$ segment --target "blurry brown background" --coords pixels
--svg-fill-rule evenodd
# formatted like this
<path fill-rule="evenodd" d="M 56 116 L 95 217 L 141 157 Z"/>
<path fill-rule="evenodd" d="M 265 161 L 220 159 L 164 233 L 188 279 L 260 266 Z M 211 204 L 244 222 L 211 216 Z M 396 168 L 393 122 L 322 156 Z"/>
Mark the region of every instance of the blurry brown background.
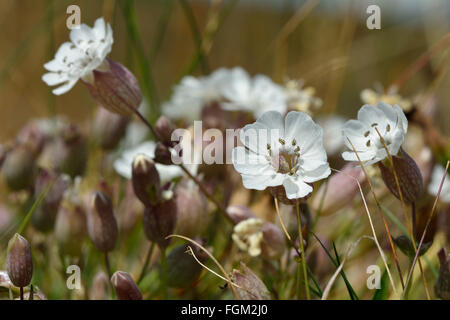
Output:
<path fill-rule="evenodd" d="M 445 0 L 421 1 L 350 1 L 240 0 L 233 6 L 230 0 L 218 1 L 191 1 L 186 1 L 192 10 L 200 32 L 204 33 L 214 9 L 227 5 L 231 8 L 213 40 L 207 59 L 211 70 L 223 66 L 244 66 L 251 74 L 264 73 L 273 77 L 275 81 L 282 83 L 286 77 L 306 79 L 307 83 L 315 86 L 324 102 L 323 112 L 334 111 L 351 117 L 360 106 L 359 91 L 380 82 L 386 87 L 398 76 L 400 72 L 449 31 L 450 2 Z M 58 97 L 51 96 L 51 91 L 41 80 L 44 63 L 51 60 L 58 46 L 68 39 L 66 7 L 72 4 L 80 5 L 82 22 L 91 25 L 97 17 L 104 16 L 113 26 L 115 42 L 111 56 L 136 71 L 136 58 L 130 48 L 124 17 L 119 4 L 112 0 L 84 1 L 46 0 L 1 0 L 0 5 L 0 109 L 0 142 L 14 136 L 20 127 L 31 118 L 63 113 L 78 122 L 87 119 L 93 111 L 93 102 L 80 83 L 66 95 Z M 162 17 L 167 16 L 167 25 L 160 50 L 151 62 L 152 72 L 160 102 L 168 98 L 172 86 L 183 74 L 195 54 L 195 43 L 184 11 L 178 0 L 136 0 L 134 4 L 139 31 L 145 51 L 150 54 Z M 438 54 L 431 64 L 409 81 L 401 93 L 407 96 L 425 90 L 442 56 Z M 437 90 L 440 112 L 439 125 L 449 135 L 450 106 L 449 76 L 445 75 Z M 377 3 L 381 9 L 381 30 L 367 30 L 367 4 Z M 193 74 L 202 74 L 202 68 L 197 67 Z"/>

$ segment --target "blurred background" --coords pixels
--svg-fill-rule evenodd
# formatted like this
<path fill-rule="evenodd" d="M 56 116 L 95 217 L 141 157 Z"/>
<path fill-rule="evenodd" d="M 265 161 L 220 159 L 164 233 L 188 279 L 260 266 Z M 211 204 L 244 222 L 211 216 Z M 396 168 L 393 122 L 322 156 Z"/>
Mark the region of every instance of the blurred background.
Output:
<path fill-rule="evenodd" d="M 145 93 L 154 113 L 158 113 L 159 104 L 169 98 L 172 86 L 185 74 L 206 74 L 219 67 L 242 66 L 252 74 L 265 73 L 282 84 L 287 78 L 302 79 L 317 89 L 317 94 L 325 102 L 320 112 L 351 116 L 361 106 L 360 93 L 364 88 L 373 88 L 377 83 L 387 88 L 403 70 L 449 31 L 450 0 L 421 1 L 417 0 L 378 1 L 290 0 L 141 0 L 130 1 L 112 0 L 84 1 L 46 0 L 1 0 L 0 5 L 0 97 L 2 113 L 0 120 L 0 141 L 12 138 L 30 118 L 57 114 L 66 115 L 78 123 L 91 117 L 95 105 L 80 83 L 68 94 L 55 98 L 41 79 L 44 63 L 52 59 L 55 51 L 61 43 L 69 39 L 66 24 L 68 6 L 74 4 L 81 8 L 81 22 L 91 26 L 96 18 L 103 16 L 112 24 L 115 42 L 111 56 L 134 71 L 146 88 Z M 444 53 L 433 57 L 432 62 L 409 80 L 401 90 L 402 96 L 411 97 L 425 91 L 438 71 Z M 436 90 L 439 112 L 439 124 L 444 132 L 450 134 L 450 126 L 446 126 L 450 118 L 449 76 L 444 71 Z M 381 30 L 369 30 L 366 26 L 367 6 L 376 3 L 381 8 Z"/>

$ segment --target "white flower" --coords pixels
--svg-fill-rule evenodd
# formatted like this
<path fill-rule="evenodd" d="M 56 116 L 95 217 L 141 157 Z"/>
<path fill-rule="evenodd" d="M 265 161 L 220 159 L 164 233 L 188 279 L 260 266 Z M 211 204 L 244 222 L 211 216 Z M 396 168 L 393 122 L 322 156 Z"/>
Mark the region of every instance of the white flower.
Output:
<path fill-rule="evenodd" d="M 319 109 L 322 105 L 322 100 L 315 96 L 315 89 L 312 87 L 303 87 L 304 84 L 302 80 L 288 80 L 285 85 L 285 92 L 287 103 L 288 108 L 297 111 L 301 111 L 310 114 Z"/>
<path fill-rule="evenodd" d="M 435 166 L 432 173 L 431 181 L 428 187 L 428 191 L 431 195 L 436 196 L 437 196 L 441 182 L 442 178 L 444 177 L 445 171 L 444 167 L 440 165 L 435 165 Z M 450 176 L 447 174 L 444 181 L 440 195 L 439 199 L 443 202 L 446 203 L 450 203 Z"/>
<path fill-rule="evenodd" d="M 258 218 L 251 218 L 240 222 L 234 227 L 234 231 L 232 235 L 233 240 L 239 248 L 240 250 L 247 251 L 250 256 L 259 256 L 261 253 L 261 243 L 263 240 L 263 232 L 262 228 L 264 224 L 264 221 Z"/>
<path fill-rule="evenodd" d="M 378 162 L 386 158 L 387 154 L 384 145 L 380 138 L 380 134 L 383 139 L 391 156 L 397 155 L 400 148 L 404 140 L 408 126 L 408 122 L 401 108 L 397 104 L 393 107 L 385 103 L 381 102 L 376 107 L 371 105 L 365 105 L 358 111 L 358 120 L 351 120 L 347 121 L 342 130 L 344 141 L 350 151 L 343 152 L 342 157 L 348 161 L 359 161 L 352 147 L 352 143 L 360 159 L 368 165 Z"/>
<path fill-rule="evenodd" d="M 132 164 L 134 159 L 137 155 L 142 154 L 154 159 L 156 144 L 152 141 L 147 141 L 133 148 L 126 150 L 121 154 L 119 158 L 115 160 L 114 164 L 114 168 L 119 174 L 128 179 L 131 179 L 132 175 Z M 183 175 L 181 168 L 175 165 L 163 165 L 156 162 L 156 168 L 160 176 L 161 182 L 167 182 L 175 178 Z"/>
<path fill-rule="evenodd" d="M 200 119 L 202 110 L 206 106 L 215 102 L 220 102 L 222 99 L 222 95 L 220 91 L 222 81 L 228 77 L 229 70 L 221 68 L 212 73 L 211 75 L 197 78 L 192 76 L 185 76 L 178 85 L 174 87 L 174 92 L 170 101 L 163 104 L 162 110 L 165 115 L 173 119 L 185 119 L 190 122 Z"/>
<path fill-rule="evenodd" d="M 276 84 L 268 77 L 264 75 L 257 75 L 251 78 L 246 71 L 241 68 L 233 68 L 230 72 L 226 80 L 223 84 L 221 91 L 225 100 L 221 105 L 224 109 L 229 110 L 247 111 L 253 114 L 256 119 L 268 111 L 277 111 L 284 114 L 287 109 L 286 100 L 286 96 L 282 87 Z"/>
<path fill-rule="evenodd" d="M 274 187 L 283 185 L 288 199 L 296 199 L 304 197 L 312 192 L 313 188 L 310 184 L 329 176 L 330 170 L 323 144 L 323 131 L 306 113 L 293 111 L 289 112 L 284 120 L 282 115 L 275 111 L 269 111 L 262 115 L 255 123 L 245 126 L 240 133 L 240 139 L 245 147 L 239 146 L 233 149 L 232 159 L 235 169 L 241 174 L 244 186 L 249 189 L 263 190 L 268 187 Z"/>
<path fill-rule="evenodd" d="M 93 70 L 102 70 L 106 67 L 104 63 L 106 57 L 111 50 L 113 42 L 113 36 L 111 26 L 105 23 L 103 17 L 96 20 L 93 29 L 83 23 L 78 29 L 73 29 L 70 34 L 70 42 L 66 42 L 61 45 L 56 54 L 54 59 L 43 66 L 50 72 L 43 75 L 42 79 L 48 86 L 62 85 L 52 91 L 56 95 L 60 95 L 69 91 L 76 83 L 80 79 L 90 83 L 93 81 Z"/>

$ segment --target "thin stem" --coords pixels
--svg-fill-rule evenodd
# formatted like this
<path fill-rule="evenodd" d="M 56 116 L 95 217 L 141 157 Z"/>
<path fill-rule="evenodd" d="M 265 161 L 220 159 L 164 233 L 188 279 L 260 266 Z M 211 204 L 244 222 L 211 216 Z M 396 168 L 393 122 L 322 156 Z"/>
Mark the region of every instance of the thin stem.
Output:
<path fill-rule="evenodd" d="M 416 207 L 415 202 L 412 202 L 411 206 L 412 216 L 412 227 L 413 231 L 414 239 L 411 240 L 414 241 L 415 241 L 416 234 L 417 230 L 416 213 Z"/>
<path fill-rule="evenodd" d="M 310 300 L 310 293 L 306 263 L 304 248 L 302 230 L 302 226 L 301 222 L 300 211 L 298 201 L 296 204 L 298 228 L 300 246 L 301 254 L 301 261 L 303 269 L 303 274 L 305 285 L 306 296 L 307 300 Z M 300 276 L 298 280 L 300 283 Z"/>
<path fill-rule="evenodd" d="M 163 299 L 167 300 L 168 298 L 167 276 L 167 271 L 166 252 L 166 248 L 161 248 L 160 246 L 161 256 L 161 290 L 163 295 Z"/>
<path fill-rule="evenodd" d="M 155 245 L 155 244 L 156 243 L 152 242 L 147 253 L 144 264 L 141 271 L 140 275 L 138 279 L 137 284 L 141 284 L 140 283 L 143 279 L 146 273 L 147 268 L 150 261 L 151 256 L 152 256 Z"/>
<path fill-rule="evenodd" d="M 20 287 L 20 300 L 24 300 L 24 292 L 23 287 Z"/>

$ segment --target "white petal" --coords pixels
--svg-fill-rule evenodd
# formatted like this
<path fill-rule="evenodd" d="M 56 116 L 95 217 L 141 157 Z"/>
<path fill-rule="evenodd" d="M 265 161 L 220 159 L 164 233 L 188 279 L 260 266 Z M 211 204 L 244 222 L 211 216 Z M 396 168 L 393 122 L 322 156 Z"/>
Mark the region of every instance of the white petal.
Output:
<path fill-rule="evenodd" d="M 301 179 L 293 180 L 291 178 L 287 178 L 283 181 L 283 185 L 285 189 L 287 198 L 290 199 L 297 199 L 305 197 L 307 195 L 313 191 L 313 188 L 309 185 L 303 182 Z"/>
<path fill-rule="evenodd" d="M 53 94 L 57 95 L 61 95 L 71 90 L 75 84 L 76 84 L 77 80 L 72 80 L 70 81 L 69 81 L 64 85 L 57 88 L 52 91 Z"/>
<path fill-rule="evenodd" d="M 264 174 L 272 168 L 268 160 L 263 156 L 253 153 L 243 147 L 239 146 L 232 150 L 232 159 L 233 165 L 236 171 L 240 173 L 247 174 L 254 174 L 252 175 Z M 273 174 L 273 172 L 270 173 Z"/>
<path fill-rule="evenodd" d="M 60 84 L 65 82 L 68 81 L 68 77 L 67 74 L 63 73 L 60 74 L 51 72 L 49 73 L 47 73 L 42 76 L 42 79 L 47 85 L 52 86 Z"/>
<path fill-rule="evenodd" d="M 331 173 L 331 171 L 328 163 L 324 163 L 318 167 L 314 170 L 310 171 L 305 171 L 303 174 L 303 181 L 311 183 L 314 182 L 327 178 Z"/>
<path fill-rule="evenodd" d="M 255 175 L 241 174 L 244 187 L 248 189 L 263 190 L 270 186 L 277 186 L 281 184 L 283 178 L 284 177 L 274 172 L 272 175 L 267 174 L 259 175 Z"/>

